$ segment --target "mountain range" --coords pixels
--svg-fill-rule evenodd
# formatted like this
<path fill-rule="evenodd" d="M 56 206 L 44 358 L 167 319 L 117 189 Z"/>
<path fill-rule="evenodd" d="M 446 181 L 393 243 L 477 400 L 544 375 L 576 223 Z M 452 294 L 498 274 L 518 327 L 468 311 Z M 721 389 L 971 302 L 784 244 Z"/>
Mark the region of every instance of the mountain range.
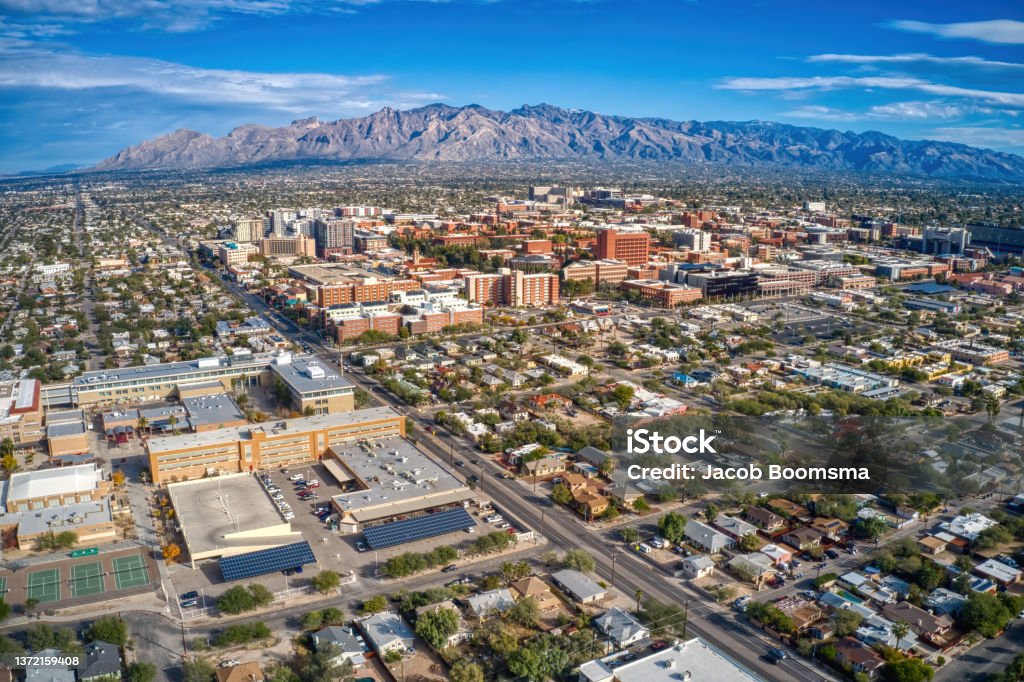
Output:
<path fill-rule="evenodd" d="M 878 132 L 855 133 L 758 121 L 740 122 L 703 122 L 615 116 L 543 104 L 502 112 L 475 105 L 459 107 L 435 104 L 406 111 L 385 108 L 366 117 L 324 122 L 313 116 L 278 128 L 246 124 L 219 138 L 184 129 L 127 148 L 94 166 L 93 170 L 173 169 L 231 167 L 293 161 L 327 161 L 384 160 L 470 162 L 510 160 L 649 161 L 834 171 L 857 171 L 945 178 L 971 178 L 1018 183 L 1024 182 L 1024 157 L 950 142 L 901 140 Z"/>

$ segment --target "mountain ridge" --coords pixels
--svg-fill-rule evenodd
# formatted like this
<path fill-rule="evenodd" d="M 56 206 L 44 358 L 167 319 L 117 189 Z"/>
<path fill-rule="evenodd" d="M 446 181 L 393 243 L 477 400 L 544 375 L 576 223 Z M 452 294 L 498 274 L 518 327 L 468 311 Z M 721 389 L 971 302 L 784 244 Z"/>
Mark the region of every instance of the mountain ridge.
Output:
<path fill-rule="evenodd" d="M 566 109 L 549 104 L 527 105 L 505 112 L 473 104 L 459 107 L 438 103 L 404 111 L 386 107 L 365 117 L 323 122 L 314 115 L 277 128 L 255 124 L 241 125 L 219 138 L 185 128 L 126 148 L 91 168 L 96 171 L 206 168 L 243 166 L 285 161 L 352 161 L 359 160 L 468 162 L 472 161 L 643 160 L 680 163 L 841 171 L 863 171 L 944 178 L 967 177 L 1018 183 L 1024 182 L 1024 157 L 955 143 L 926 140 L 903 140 L 877 131 L 855 132 L 797 126 L 769 121 L 674 121 L 666 118 L 606 115 L 579 109 Z"/>

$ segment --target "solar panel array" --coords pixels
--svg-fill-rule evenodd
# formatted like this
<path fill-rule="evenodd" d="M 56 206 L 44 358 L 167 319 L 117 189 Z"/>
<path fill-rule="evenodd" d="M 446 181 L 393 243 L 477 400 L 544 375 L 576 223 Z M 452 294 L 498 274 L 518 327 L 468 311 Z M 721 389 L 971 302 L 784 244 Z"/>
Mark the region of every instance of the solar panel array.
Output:
<path fill-rule="evenodd" d="M 477 524 L 463 508 L 458 508 L 410 519 L 385 524 L 365 529 L 364 534 L 369 546 L 375 550 L 415 541 L 473 527 Z"/>
<path fill-rule="evenodd" d="M 308 541 L 301 542 L 219 559 L 219 565 L 225 581 L 232 581 L 300 567 L 307 564 L 317 563 Z"/>

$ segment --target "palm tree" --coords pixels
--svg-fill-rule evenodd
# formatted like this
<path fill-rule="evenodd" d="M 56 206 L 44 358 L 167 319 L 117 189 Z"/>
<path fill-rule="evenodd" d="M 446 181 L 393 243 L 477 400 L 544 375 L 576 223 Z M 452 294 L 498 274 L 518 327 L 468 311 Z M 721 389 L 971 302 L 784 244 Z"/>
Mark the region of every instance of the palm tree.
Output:
<path fill-rule="evenodd" d="M 636 611 L 639 612 L 640 610 L 640 603 L 644 596 L 643 590 L 637 589 L 635 593 L 636 605 Z"/>
<path fill-rule="evenodd" d="M 896 646 L 899 647 L 899 642 L 906 638 L 910 631 L 910 625 L 904 620 L 899 620 L 894 623 L 891 629 L 892 633 L 896 638 Z"/>
<path fill-rule="evenodd" d="M 140 436 L 145 432 L 149 425 L 149 422 L 147 418 L 141 415 L 138 420 L 136 425 L 136 429 Z"/>
<path fill-rule="evenodd" d="M 168 422 L 172 428 L 175 435 L 178 435 L 178 431 L 177 427 L 178 419 L 175 414 L 171 414 L 168 419 Z"/>

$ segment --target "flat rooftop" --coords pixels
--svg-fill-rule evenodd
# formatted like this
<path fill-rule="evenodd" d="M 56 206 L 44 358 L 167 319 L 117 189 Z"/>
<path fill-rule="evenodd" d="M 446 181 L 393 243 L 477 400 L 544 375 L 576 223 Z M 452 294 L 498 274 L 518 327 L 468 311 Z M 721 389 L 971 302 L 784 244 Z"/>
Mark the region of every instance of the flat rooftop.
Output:
<path fill-rule="evenodd" d="M 112 521 L 112 513 L 107 499 L 97 501 L 81 503 L 32 511 L 7 514 L 3 517 L 5 524 L 18 523 L 18 535 L 33 535 L 50 531 L 58 533 L 68 530 L 75 531 L 78 526 L 91 526 Z"/>
<path fill-rule="evenodd" d="M 296 541 L 290 525 L 283 519 L 255 477 L 244 473 L 239 473 L 171 484 L 166 487 L 190 552 L 194 556 L 222 550 L 231 550 L 259 545 L 277 545 Z M 232 537 L 246 534 L 251 536 L 246 538 Z"/>
<path fill-rule="evenodd" d="M 245 417 L 237 405 L 228 394 L 224 393 L 185 398 L 181 401 L 188 415 L 188 423 L 194 429 L 200 426 L 226 424 L 240 420 L 245 421 Z"/>
<path fill-rule="evenodd" d="M 377 407 L 359 410 L 283 420 L 274 420 L 259 424 L 246 425 L 213 430 L 200 433 L 190 433 L 174 436 L 147 440 L 148 451 L 156 453 L 201 447 L 226 442 L 250 440 L 252 432 L 264 431 L 271 435 L 289 435 L 341 426 L 349 426 L 366 422 L 401 418 L 399 414 L 390 407 Z"/>
<path fill-rule="evenodd" d="M 312 355 L 294 356 L 288 358 L 287 354 L 282 354 L 270 366 L 271 370 L 290 386 L 295 391 L 302 394 L 318 391 L 344 388 L 353 386 L 352 382 L 342 376 L 325 362 Z"/>
<path fill-rule="evenodd" d="M 348 264 L 313 264 L 307 265 L 293 266 L 289 268 L 289 275 L 305 280 L 313 284 L 322 285 L 354 283 L 361 283 L 366 280 L 387 281 L 391 278 L 381 276 L 353 266 Z"/>
<path fill-rule="evenodd" d="M 40 388 L 39 382 L 34 379 L 24 379 L 20 380 L 0 382 L 0 422 L 13 418 L 18 418 L 18 413 L 38 409 Z"/>
<path fill-rule="evenodd" d="M 764 682 L 762 678 L 743 668 L 699 637 L 671 646 L 653 654 L 613 667 L 606 664 L 619 658 L 615 656 L 583 664 L 580 673 L 589 679 L 599 679 L 612 674 L 620 682 L 666 682 L 683 679 L 682 674 L 689 672 L 692 681 L 729 680 L 733 682 Z"/>
<path fill-rule="evenodd" d="M 358 521 L 366 521 L 420 511 L 427 508 L 458 502 L 473 496 L 472 492 L 446 469 L 435 463 L 408 441 L 400 436 L 375 439 L 367 449 L 355 442 L 333 446 L 332 450 L 345 466 L 368 489 L 335 495 L 331 498 L 339 509 L 352 515 Z"/>
<path fill-rule="evenodd" d="M 6 501 L 14 501 L 96 490 L 103 473 L 92 463 L 73 466 L 16 473 L 9 478 Z"/>
<path fill-rule="evenodd" d="M 237 367 L 249 367 L 269 364 L 276 353 L 256 353 L 204 358 L 187 361 L 164 363 L 152 365 L 120 368 L 91 371 L 74 378 L 73 385 L 80 389 L 88 390 L 90 385 L 111 382 L 137 380 L 156 380 L 190 373 Z"/>

